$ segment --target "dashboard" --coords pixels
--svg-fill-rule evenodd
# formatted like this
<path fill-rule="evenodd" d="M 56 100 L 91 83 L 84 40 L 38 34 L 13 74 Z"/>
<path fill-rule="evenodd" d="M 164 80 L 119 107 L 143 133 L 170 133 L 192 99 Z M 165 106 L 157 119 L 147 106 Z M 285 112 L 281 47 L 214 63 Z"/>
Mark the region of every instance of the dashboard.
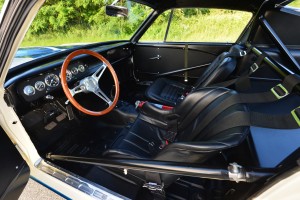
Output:
<path fill-rule="evenodd" d="M 61 67 L 67 55 L 74 50 L 66 50 L 65 52 L 61 52 L 58 54 L 52 55 L 31 61 L 10 69 L 4 85 L 14 102 L 14 103 L 19 102 L 20 107 L 22 107 L 22 101 L 33 103 L 40 100 L 52 98 L 62 94 L 56 92 L 62 92 L 62 89 L 60 75 Z M 115 42 L 111 43 L 105 43 L 99 46 L 96 44 L 92 44 L 95 46 L 90 46 L 87 48 L 99 53 L 107 59 L 113 65 L 118 77 L 121 82 L 129 78 L 130 69 L 132 69 L 132 62 L 131 57 L 132 53 L 131 46 L 132 44 L 128 42 Z M 87 55 L 80 55 L 72 60 L 68 67 L 67 75 L 69 88 L 72 88 L 75 83 L 80 80 L 93 74 L 103 63 L 97 58 Z M 101 78 L 103 89 L 109 91 L 111 90 L 110 84 L 105 84 L 111 81 L 111 77 L 108 72 L 106 75 Z"/>
<path fill-rule="evenodd" d="M 17 87 L 17 92 L 26 100 L 24 101 L 30 102 L 46 96 L 50 93 L 54 91 L 62 88 L 61 84 L 60 75 L 61 68 L 58 67 L 51 70 L 45 72 L 33 77 L 28 78 L 20 83 Z M 68 67 L 67 72 L 67 82 L 69 83 L 74 82 L 92 74 L 102 63 L 97 63 L 97 65 L 91 65 L 82 61 L 72 62 Z"/>

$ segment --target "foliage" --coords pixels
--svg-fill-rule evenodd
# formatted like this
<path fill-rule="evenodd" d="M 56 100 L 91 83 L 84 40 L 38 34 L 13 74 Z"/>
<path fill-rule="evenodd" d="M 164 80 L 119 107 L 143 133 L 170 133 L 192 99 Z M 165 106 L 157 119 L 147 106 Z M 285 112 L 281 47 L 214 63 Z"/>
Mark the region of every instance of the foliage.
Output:
<path fill-rule="evenodd" d="M 105 5 L 109 4 L 114 0 L 47 0 L 39 12 L 32 24 L 21 46 L 43 46 L 56 45 L 70 43 L 87 43 L 112 40 L 129 39 L 150 13 L 152 9 L 143 5 L 123 0 L 120 4 L 129 7 L 129 17 L 126 19 L 122 18 L 110 17 L 105 14 Z M 251 14 L 242 12 L 200 8 L 198 9 L 175 9 L 168 37 L 168 41 L 183 41 L 182 37 L 191 41 L 226 41 L 231 42 L 235 40 L 249 21 Z M 162 41 L 164 37 L 168 20 L 170 15 L 170 11 L 166 11 L 160 16 L 142 38 L 142 40 L 153 41 Z"/>
<path fill-rule="evenodd" d="M 294 0 L 293 2 L 289 4 L 289 6 L 296 7 L 296 8 L 300 8 L 300 0 Z"/>
<path fill-rule="evenodd" d="M 4 0 L 0 0 L 0 10 L 1 10 L 4 3 Z"/>

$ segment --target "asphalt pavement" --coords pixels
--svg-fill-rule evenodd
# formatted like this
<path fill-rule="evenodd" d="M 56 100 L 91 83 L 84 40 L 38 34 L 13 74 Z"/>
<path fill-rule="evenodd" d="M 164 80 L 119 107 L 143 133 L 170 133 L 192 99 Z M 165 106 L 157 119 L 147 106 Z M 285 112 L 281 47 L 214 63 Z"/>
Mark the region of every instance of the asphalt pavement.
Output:
<path fill-rule="evenodd" d="M 63 200 L 65 199 L 50 190 L 37 182 L 31 179 L 29 179 L 29 181 L 26 186 L 23 192 L 19 198 L 19 200 L 58 200 Z"/>

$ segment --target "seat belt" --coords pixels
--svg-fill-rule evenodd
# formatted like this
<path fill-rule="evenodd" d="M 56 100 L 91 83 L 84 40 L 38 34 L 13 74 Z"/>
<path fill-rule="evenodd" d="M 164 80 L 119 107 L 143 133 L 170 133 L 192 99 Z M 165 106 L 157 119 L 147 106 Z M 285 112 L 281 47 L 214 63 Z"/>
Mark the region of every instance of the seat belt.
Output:
<path fill-rule="evenodd" d="M 262 54 L 260 55 L 259 55 L 256 61 L 250 66 L 250 71 L 249 69 L 248 76 L 249 76 L 253 73 L 257 71 L 261 66 L 264 61 L 264 60 L 267 56 L 263 54 Z"/>
<path fill-rule="evenodd" d="M 244 126 L 254 126 L 266 128 L 279 129 L 300 129 L 300 106 L 291 111 L 290 113 L 280 114 L 269 114 L 256 112 L 252 112 L 238 111 L 231 114 L 222 119 L 217 122 L 219 124 L 217 128 L 214 126 L 209 127 L 205 132 L 209 132 L 211 136 L 212 135 L 225 131 L 231 128 L 239 127 Z"/>
<path fill-rule="evenodd" d="M 212 86 L 227 87 L 234 85 L 236 90 L 239 91 L 245 91 L 245 90 L 250 88 L 251 87 L 250 82 L 250 76 L 259 69 L 261 68 L 263 61 L 264 63 L 264 58 L 268 56 L 265 56 L 267 55 L 261 54 L 257 59 L 250 67 L 250 69 L 247 69 L 245 73 L 243 73 L 240 77 L 226 81 L 212 85 Z"/>
<path fill-rule="evenodd" d="M 254 112 L 237 111 L 217 121 L 218 126 L 213 125 L 206 127 L 202 124 L 201 128 L 197 131 L 203 133 L 200 135 L 208 135 L 213 136 L 228 130 L 232 128 L 243 127 L 254 126 L 266 128 L 281 129 L 300 129 L 300 106 L 293 110 L 289 113 L 285 114 L 270 114 Z"/>
<path fill-rule="evenodd" d="M 293 74 L 286 76 L 283 81 L 283 82 L 275 86 L 268 91 L 267 92 L 253 93 L 239 93 L 228 98 L 231 98 L 225 101 L 228 101 L 243 103 L 259 103 L 270 102 L 278 100 L 283 98 L 290 94 L 294 88 L 295 87 L 299 84 L 300 84 L 300 76 L 296 74 Z"/>

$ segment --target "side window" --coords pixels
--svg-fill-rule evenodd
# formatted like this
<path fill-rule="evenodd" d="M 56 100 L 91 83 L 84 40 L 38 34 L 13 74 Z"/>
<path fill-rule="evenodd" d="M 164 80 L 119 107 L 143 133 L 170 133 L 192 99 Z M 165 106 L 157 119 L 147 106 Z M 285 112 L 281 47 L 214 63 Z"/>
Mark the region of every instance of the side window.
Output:
<path fill-rule="evenodd" d="M 140 41 L 147 42 L 163 42 L 165 36 L 169 18 L 170 18 L 170 15 L 171 11 L 169 10 L 161 14 L 149 28 L 141 38 Z"/>
<path fill-rule="evenodd" d="M 147 41 L 166 42 L 230 42 L 235 42 L 250 20 L 252 16 L 252 14 L 248 12 L 217 9 L 193 8 L 189 8 L 185 9 L 175 9 L 172 11 L 167 11 L 163 13 L 147 31 L 140 40 L 143 42 Z M 166 30 L 170 16 L 171 16 L 171 21 L 168 32 Z"/>

